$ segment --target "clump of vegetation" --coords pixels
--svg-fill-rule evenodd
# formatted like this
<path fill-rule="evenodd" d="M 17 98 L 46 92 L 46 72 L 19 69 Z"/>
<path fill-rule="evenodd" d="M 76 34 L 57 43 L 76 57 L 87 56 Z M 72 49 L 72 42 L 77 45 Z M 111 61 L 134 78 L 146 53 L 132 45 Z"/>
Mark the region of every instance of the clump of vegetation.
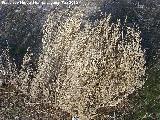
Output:
<path fill-rule="evenodd" d="M 31 111 L 27 111 L 31 105 L 37 113 L 36 109 L 41 110 L 39 116 L 39 117 L 44 116 L 49 118 L 60 117 L 55 115 L 58 111 L 56 108 L 54 112 L 47 111 L 41 108 L 44 104 L 49 104 L 49 110 L 58 107 L 70 113 L 78 112 L 75 113 L 79 114 L 81 120 L 90 119 L 94 117 L 99 118 L 97 116 L 103 108 L 107 108 L 113 106 L 117 106 L 120 104 L 125 104 L 127 97 L 144 84 L 143 78 L 146 69 L 145 64 L 144 53 L 142 50 L 140 32 L 137 28 L 130 27 L 126 25 L 121 25 L 120 20 L 113 24 L 110 19 L 112 15 L 102 15 L 101 18 L 93 22 L 87 19 L 87 15 L 84 10 L 78 7 L 72 7 L 64 9 L 59 7 L 48 15 L 48 17 L 43 27 L 42 50 L 37 65 L 36 72 L 33 68 L 33 60 L 34 55 L 29 47 L 23 59 L 20 71 L 14 63 L 14 60 L 9 57 L 9 53 L 4 50 L 2 56 L 2 57 L 6 64 L 1 64 L 3 71 L 8 71 L 1 73 L 0 77 L 9 80 L 8 84 L 12 84 L 13 90 L 10 95 L 15 97 L 12 99 L 6 99 L 8 102 L 17 100 L 15 96 L 18 96 L 18 101 L 23 107 L 9 105 L 9 108 L 15 108 L 15 109 L 7 111 L 12 113 L 17 114 L 15 111 L 19 112 L 19 109 L 24 109 L 26 106 L 26 114 L 29 116 Z M 31 118 L 23 117 L 20 119 L 29 119 Z M 33 106 L 40 105 L 38 108 Z M 14 114 L 13 119 L 16 117 Z M 103 109 L 107 111 L 109 109 Z M 23 113 L 22 117 L 25 113 Z"/>
<path fill-rule="evenodd" d="M 125 26 L 121 26 L 119 21 L 115 24 L 109 24 L 110 16 L 104 18 L 92 23 L 88 21 L 83 19 L 83 11 L 80 11 L 78 8 L 64 15 L 70 16 L 65 21 L 63 15 L 53 16 L 53 13 L 50 14 L 44 26 L 43 49 L 44 50 L 42 55 L 43 61 L 40 67 L 40 70 L 43 69 L 40 75 L 46 77 L 41 77 L 35 83 L 37 84 L 40 79 L 44 86 L 40 84 L 49 96 L 49 89 L 44 85 L 49 82 L 49 81 L 55 83 L 56 94 L 55 98 L 56 104 L 66 111 L 72 112 L 74 109 L 78 110 L 81 119 L 90 119 L 91 116 L 95 111 L 97 109 L 104 106 L 115 106 L 119 103 L 126 97 L 130 94 L 134 92 L 137 88 L 141 88 L 144 82 L 140 80 L 145 73 L 145 67 L 144 52 L 142 51 L 140 43 L 141 43 L 140 32 L 136 29 Z M 57 21 L 54 21 L 56 17 Z M 64 20 L 63 22 L 58 20 Z M 37 92 L 37 89 L 34 90 Z M 36 94 L 32 95 L 35 96 Z"/>

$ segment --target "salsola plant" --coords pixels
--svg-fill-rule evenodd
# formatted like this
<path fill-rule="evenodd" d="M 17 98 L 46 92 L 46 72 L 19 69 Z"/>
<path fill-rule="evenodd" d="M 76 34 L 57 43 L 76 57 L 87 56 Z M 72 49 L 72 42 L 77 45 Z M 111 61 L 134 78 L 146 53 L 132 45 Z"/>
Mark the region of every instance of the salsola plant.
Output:
<path fill-rule="evenodd" d="M 111 24 L 110 19 L 111 15 L 102 17 L 102 19 L 98 20 L 93 23 L 86 19 L 85 12 L 77 7 L 68 9 L 54 11 L 50 13 L 43 27 L 43 31 L 44 35 L 42 39 L 43 45 L 41 54 L 38 63 L 38 67 L 37 74 L 32 68 L 32 54 L 29 49 L 24 58 L 21 70 L 17 73 L 16 67 L 10 64 L 10 61 L 6 62 L 10 65 L 3 69 L 11 72 L 7 72 L 10 76 L 10 81 L 15 81 L 17 89 L 30 96 L 37 102 L 43 100 L 42 102 L 49 102 L 54 104 L 71 113 L 77 110 L 81 120 L 86 120 L 91 118 L 95 111 L 99 108 L 107 106 L 115 106 L 130 94 L 132 94 L 137 88 L 141 88 L 144 83 L 141 79 L 145 73 L 145 66 L 144 52 L 142 51 L 141 44 L 140 31 L 137 29 L 121 25 L 119 20 L 116 24 Z M 5 59 L 9 61 L 9 58 Z"/>
<path fill-rule="evenodd" d="M 39 61 L 39 72 L 34 80 L 32 84 L 32 96 L 35 97 L 39 92 L 44 95 L 44 99 L 49 99 L 52 91 L 54 94 L 55 104 L 59 106 L 63 109 L 69 112 L 76 110 L 79 112 L 79 115 L 82 120 L 90 119 L 91 115 L 95 112 L 95 110 L 101 107 L 110 106 L 115 106 L 119 103 L 130 94 L 134 92 L 137 88 L 141 88 L 144 83 L 141 79 L 145 73 L 145 66 L 144 52 L 142 51 L 141 44 L 140 31 L 137 29 L 121 25 L 119 20 L 116 24 L 110 24 L 110 20 L 111 14 L 107 17 L 104 16 L 103 18 L 92 23 L 85 19 L 84 12 L 79 10 L 77 7 L 73 10 L 64 12 L 60 11 L 57 13 L 52 12 L 49 14 L 43 29 L 44 33 L 43 40 L 43 51 Z"/>

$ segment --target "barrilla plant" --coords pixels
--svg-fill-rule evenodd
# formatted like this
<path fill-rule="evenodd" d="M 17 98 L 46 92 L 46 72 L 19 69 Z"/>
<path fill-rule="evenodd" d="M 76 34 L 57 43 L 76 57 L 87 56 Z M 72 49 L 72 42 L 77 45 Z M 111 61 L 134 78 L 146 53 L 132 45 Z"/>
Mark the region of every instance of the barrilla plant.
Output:
<path fill-rule="evenodd" d="M 123 103 L 127 96 L 139 88 L 141 88 L 144 83 L 142 78 L 145 73 L 145 65 L 144 52 L 142 51 L 141 44 L 140 32 L 138 29 L 129 27 L 126 25 L 122 26 L 118 20 L 116 24 L 110 21 L 111 15 L 105 15 L 100 19 L 94 22 L 89 21 L 86 16 L 85 9 L 80 9 L 79 7 L 71 8 L 67 9 L 56 9 L 50 13 L 43 27 L 42 50 L 38 63 L 37 71 L 32 70 L 32 59 L 33 55 L 29 47 L 23 59 L 21 70 L 17 72 L 17 68 L 12 61 L 8 53 L 4 49 L 3 55 L 6 61 L 6 65 L 3 64 L 3 71 L 11 71 L 1 77 L 9 76 L 9 80 L 22 95 L 25 96 L 23 102 L 24 108 L 28 105 L 50 104 L 50 105 L 58 107 L 70 113 L 76 112 L 81 120 L 85 120 L 93 118 L 97 114 L 96 111 L 108 106 L 116 106 L 121 103 Z M 18 93 L 13 92 L 13 96 Z M 51 113 L 45 113 L 46 116 Z"/>
<path fill-rule="evenodd" d="M 36 97 L 39 92 L 44 95 L 44 100 L 49 99 L 51 92 L 51 88 L 54 94 L 55 104 L 59 106 L 63 109 L 71 113 L 76 110 L 78 111 L 81 120 L 91 119 L 92 115 L 98 108 L 108 106 L 115 106 L 121 102 L 125 98 L 130 94 L 132 94 L 136 89 L 141 88 L 144 83 L 142 78 L 145 73 L 145 65 L 144 52 L 142 51 L 141 44 L 140 32 L 138 29 L 125 26 L 121 26 L 120 22 L 118 20 L 116 24 L 110 23 L 110 19 L 111 15 L 107 17 L 105 16 L 99 20 L 98 20 L 93 23 L 88 21 L 84 16 L 85 13 L 76 6 L 75 9 L 63 12 L 56 14 L 53 12 L 49 15 L 44 26 L 44 35 L 42 40 L 43 42 L 43 51 L 41 57 L 41 61 L 39 61 L 39 72 L 33 83 L 32 96 Z M 41 92 L 37 90 L 41 87 Z"/>

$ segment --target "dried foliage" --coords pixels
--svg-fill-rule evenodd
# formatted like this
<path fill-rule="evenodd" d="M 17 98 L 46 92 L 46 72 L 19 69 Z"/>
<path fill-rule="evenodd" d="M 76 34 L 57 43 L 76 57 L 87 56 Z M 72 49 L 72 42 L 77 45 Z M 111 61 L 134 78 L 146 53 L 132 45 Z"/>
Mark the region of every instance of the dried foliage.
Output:
<path fill-rule="evenodd" d="M 39 58 L 37 72 L 32 69 L 32 60 L 33 54 L 29 48 L 23 59 L 22 69 L 17 73 L 16 67 L 13 61 L 11 62 L 7 51 L 3 51 L 2 55 L 7 64 L 5 65 L 1 65 L 3 69 L 7 74 L 3 75 L 2 72 L 0 77 L 9 76 L 9 80 L 17 90 L 27 97 L 24 101 L 24 105 L 27 105 L 26 101 L 28 102 L 45 103 L 51 104 L 57 106 L 66 111 L 73 114 L 75 113 L 79 115 L 81 120 L 85 120 L 90 119 L 96 115 L 99 109 L 109 106 L 116 106 L 124 101 L 128 95 L 133 93 L 137 88 L 141 88 L 144 83 L 141 79 L 145 73 L 145 64 L 144 53 L 141 49 L 141 44 L 140 31 L 137 29 L 121 25 L 119 20 L 116 24 L 110 24 L 110 14 L 107 18 L 105 15 L 102 19 L 98 20 L 93 23 L 86 19 L 86 13 L 78 7 L 72 8 L 60 10 L 58 9 L 50 13 L 43 27 L 43 31 L 44 35 L 42 39 L 43 44 L 42 53 Z"/>
<path fill-rule="evenodd" d="M 86 20 L 84 20 L 83 11 L 81 11 L 76 7 L 73 11 L 65 11 L 65 13 L 59 12 L 58 14 L 52 13 L 49 15 L 44 27 L 43 48 L 43 53 L 41 56 L 41 60 L 39 64 L 39 69 L 40 71 L 35 80 L 33 85 L 32 96 L 37 96 L 39 88 L 40 87 L 45 99 L 50 96 L 50 92 L 52 88 L 55 88 L 54 91 L 57 94 L 54 96 L 56 104 L 66 111 L 71 112 L 77 109 L 81 118 L 82 119 L 90 119 L 91 115 L 99 108 L 105 106 L 115 106 L 119 103 L 130 94 L 134 92 L 137 88 L 141 88 L 144 82 L 140 80 L 145 73 L 145 66 L 144 53 L 141 49 L 141 44 L 140 32 L 136 29 L 125 26 L 123 27 L 121 26 L 119 21 L 115 24 L 109 24 L 110 16 L 104 18 L 98 21 L 91 23 Z"/>

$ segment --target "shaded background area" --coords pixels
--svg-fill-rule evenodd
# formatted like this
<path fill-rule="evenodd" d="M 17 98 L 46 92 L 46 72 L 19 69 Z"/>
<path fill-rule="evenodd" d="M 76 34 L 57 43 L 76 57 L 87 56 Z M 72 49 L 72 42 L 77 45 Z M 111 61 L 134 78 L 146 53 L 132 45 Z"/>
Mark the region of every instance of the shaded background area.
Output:
<path fill-rule="evenodd" d="M 34 54 L 34 58 L 32 59 L 36 60 L 39 58 L 38 57 L 42 43 L 41 38 L 42 40 L 42 27 L 44 20 L 42 19 L 46 16 L 44 16 L 46 13 L 40 9 L 33 7 L 32 10 L 29 6 L 21 5 L 4 5 L 0 10 L 0 34 L 0 44 L 1 48 L 6 49 L 4 48 L 9 47 L 10 53 L 11 58 L 15 58 L 15 62 L 19 69 L 23 59 L 24 54 L 25 54 L 28 47 L 30 47 L 31 50 Z"/>

